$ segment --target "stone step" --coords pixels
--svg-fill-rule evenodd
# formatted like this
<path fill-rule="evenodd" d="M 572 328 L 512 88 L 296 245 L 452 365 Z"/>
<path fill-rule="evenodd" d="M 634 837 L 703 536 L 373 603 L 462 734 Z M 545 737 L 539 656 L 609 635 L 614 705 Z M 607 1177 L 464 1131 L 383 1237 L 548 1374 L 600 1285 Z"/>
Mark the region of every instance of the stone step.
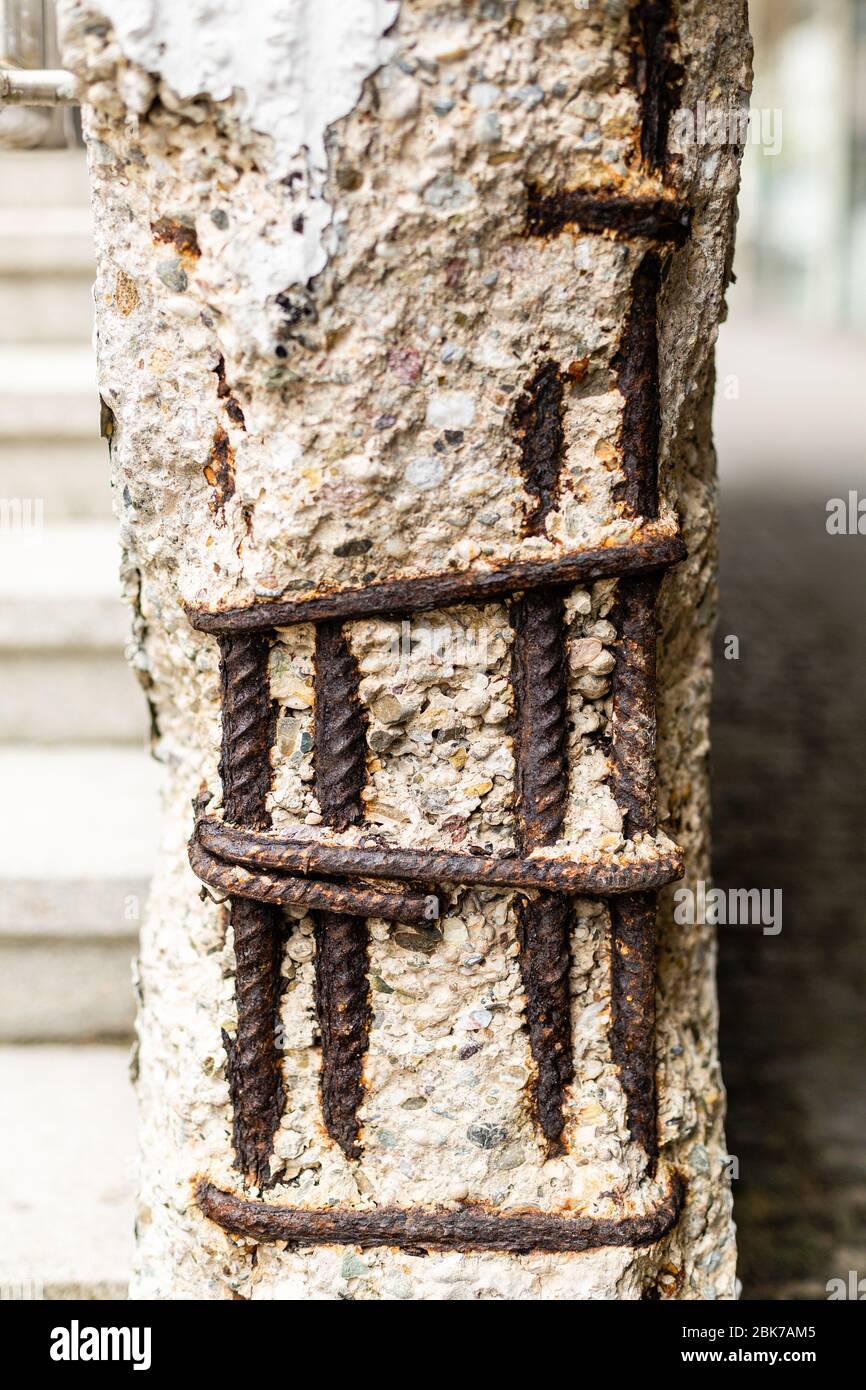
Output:
<path fill-rule="evenodd" d="M 131 742 L 144 747 L 151 723 L 144 693 L 122 655 L 131 616 L 119 599 L 119 549 L 115 523 L 69 523 L 59 526 L 33 527 L 33 533 L 7 535 L 0 549 L 0 652 L 5 676 L 0 685 L 0 742 L 105 744 Z"/>
<path fill-rule="evenodd" d="M 56 342 L 84 345 L 89 344 L 93 325 L 93 304 L 91 294 L 92 274 L 72 277 L 55 274 L 33 275 L 13 271 L 0 274 L 0 344 Z"/>
<path fill-rule="evenodd" d="M 158 799 L 161 768 L 142 748 L 72 746 L 56 748 L 0 746 L 0 784 L 3 794 L 0 816 L 0 880 L 56 881 L 74 879 L 100 881 L 106 877 L 147 879 L 152 871 L 158 839 Z"/>
<path fill-rule="evenodd" d="M 90 344 L 93 331 L 92 285 L 95 277 L 93 231 L 88 207 L 0 208 L 0 344 L 51 342 Z"/>
<path fill-rule="evenodd" d="M 112 522 L 73 522 L 54 525 L 43 523 L 37 499 L 24 499 L 24 506 L 13 512 L 7 505 L 0 557 L 0 602 L 41 600 L 46 603 L 67 603 L 84 600 L 119 601 L 119 577 L 120 552 L 117 526 Z"/>
<path fill-rule="evenodd" d="M 0 442 L 11 440 L 98 440 L 100 411 L 93 354 L 91 348 L 65 345 L 7 345 L 0 347 Z"/>
<path fill-rule="evenodd" d="M 81 440 L 0 440 L 0 499 L 41 499 L 45 524 L 56 524 L 71 520 L 110 520 L 112 516 L 112 490 L 110 484 L 110 463 L 107 443 L 91 432 L 95 437 Z"/>
<path fill-rule="evenodd" d="M 144 745 L 151 725 L 145 695 L 120 650 L 96 652 L 72 648 L 61 652 L 3 652 L 3 679 L 0 683 L 0 744 L 11 741 L 49 744 L 76 743 Z"/>
<path fill-rule="evenodd" d="M 0 885 L 0 1042 L 87 1040 L 130 1038 L 135 1014 L 131 970 L 137 947 L 137 932 L 145 907 L 148 888 L 147 879 L 125 878 L 46 880 L 6 878 Z"/>
<path fill-rule="evenodd" d="M 124 1046 L 42 1046 L 0 1046 L 0 1091 L 4 1098 L 4 1138 L 0 1150 L 0 1199 L 4 1213 L 0 1260 L 0 1283 L 9 1297 L 18 1289 L 50 1299 L 115 1299 L 125 1297 L 131 1263 L 136 1149 L 133 1093 L 128 1074 L 129 1049 Z"/>
<path fill-rule="evenodd" d="M 161 769 L 143 750 L 103 747 L 0 747 L 0 783 L 4 790 L 0 830 L 0 1041 L 114 1038 L 130 1034 L 134 1009 L 130 970 L 158 840 L 158 791 Z"/>
<path fill-rule="evenodd" d="M 0 656 L 4 659 L 10 654 L 33 653 L 121 653 L 130 628 L 128 611 L 118 600 L 116 593 L 106 597 L 96 594 L 74 596 L 61 601 L 53 595 L 30 598 L 25 594 L 5 595 L 0 586 Z"/>
<path fill-rule="evenodd" d="M 90 209 L 86 207 L 45 205 L 33 208 L 0 206 L 0 274 L 11 274 L 31 277 L 53 274 L 64 279 L 81 280 L 84 284 L 93 279 L 95 258 L 93 227 Z"/>
<path fill-rule="evenodd" d="M 4 151 L 0 157 L 0 209 L 42 208 L 46 206 L 89 208 L 90 196 L 85 151 L 78 149 L 44 149 L 32 151 Z"/>

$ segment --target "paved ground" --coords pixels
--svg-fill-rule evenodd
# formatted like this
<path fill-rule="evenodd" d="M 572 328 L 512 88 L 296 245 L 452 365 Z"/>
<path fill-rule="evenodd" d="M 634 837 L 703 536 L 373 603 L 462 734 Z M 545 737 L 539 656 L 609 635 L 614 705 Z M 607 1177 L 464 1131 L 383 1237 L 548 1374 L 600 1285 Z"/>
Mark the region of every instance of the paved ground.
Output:
<path fill-rule="evenodd" d="M 49 1298 L 93 1298 L 124 1297 L 131 1255 L 135 1143 L 133 1094 L 128 1078 L 128 1046 L 0 1046 L 0 1093 L 4 1097 L 3 1143 L 0 1147 L 0 1187 L 3 1193 L 3 1238 L 0 1250 L 0 1286 L 34 1284 Z"/>
<path fill-rule="evenodd" d="M 741 639 L 739 662 L 717 658 L 714 737 L 715 871 L 718 886 L 782 888 L 784 929 L 776 938 L 738 927 L 720 931 L 720 978 L 723 1065 L 729 1096 L 728 1143 L 741 1162 L 735 1197 L 744 1297 L 823 1299 L 828 1278 L 866 1272 L 866 1003 L 866 865 L 863 799 L 866 769 L 866 536 L 828 536 L 825 525 L 827 499 L 864 480 L 866 413 L 857 403 L 863 388 L 851 382 L 849 349 L 813 341 L 802 352 L 803 332 L 749 333 L 742 327 L 722 339 L 720 372 L 739 370 L 746 398 L 717 407 L 722 485 L 721 637 L 731 632 Z"/>

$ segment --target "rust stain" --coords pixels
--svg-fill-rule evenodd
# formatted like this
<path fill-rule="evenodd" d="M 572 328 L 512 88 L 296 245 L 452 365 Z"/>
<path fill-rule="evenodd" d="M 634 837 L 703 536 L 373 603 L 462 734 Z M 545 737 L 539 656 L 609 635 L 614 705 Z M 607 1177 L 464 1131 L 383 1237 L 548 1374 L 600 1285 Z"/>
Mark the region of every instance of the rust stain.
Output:
<path fill-rule="evenodd" d="M 525 520 L 525 532 L 530 535 L 543 534 L 548 513 L 555 509 L 564 450 L 563 407 L 563 385 L 558 363 L 548 360 L 539 367 L 516 404 L 513 420 L 520 436 L 521 470 L 527 491 L 536 497 L 536 504 Z"/>
<path fill-rule="evenodd" d="M 217 377 L 217 396 L 222 401 L 227 414 L 232 423 L 244 430 L 246 429 L 244 412 L 228 384 L 226 379 L 225 362 L 224 356 L 220 354 L 216 365 L 213 369 Z"/>
<path fill-rule="evenodd" d="M 582 358 L 574 360 L 567 365 L 566 370 L 566 374 L 570 380 L 576 384 L 581 383 L 586 377 L 589 371 L 590 357 L 586 356 Z"/>
<path fill-rule="evenodd" d="M 183 260 L 198 260 L 201 253 L 194 225 L 167 217 L 162 217 L 151 224 L 151 231 L 154 241 L 173 246 Z"/>
<path fill-rule="evenodd" d="M 225 508 L 235 491 L 235 452 L 224 428 L 219 424 L 216 429 L 208 461 L 203 470 L 204 478 L 213 491 L 210 500 L 210 508 L 218 526 L 226 526 Z"/>

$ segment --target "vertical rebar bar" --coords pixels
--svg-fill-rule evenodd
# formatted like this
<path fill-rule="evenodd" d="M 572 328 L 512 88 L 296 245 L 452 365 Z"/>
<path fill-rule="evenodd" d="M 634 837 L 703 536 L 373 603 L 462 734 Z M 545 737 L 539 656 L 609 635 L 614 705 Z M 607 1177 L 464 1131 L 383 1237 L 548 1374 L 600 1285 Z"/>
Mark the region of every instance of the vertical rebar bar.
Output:
<path fill-rule="evenodd" d="M 234 896 L 228 899 L 236 960 L 235 989 L 237 1008 L 237 1035 L 228 1046 L 228 1073 L 234 1120 L 234 1143 L 237 1165 L 251 1182 L 262 1183 L 268 1179 L 273 1140 L 283 1107 L 283 1091 L 276 1037 L 280 984 L 280 922 L 277 910 L 269 905 Z M 268 677 L 268 641 L 260 635 L 221 637 L 222 739 L 221 772 L 226 822 L 262 830 L 270 824 L 265 802 L 270 782 L 269 746 L 271 719 Z"/>

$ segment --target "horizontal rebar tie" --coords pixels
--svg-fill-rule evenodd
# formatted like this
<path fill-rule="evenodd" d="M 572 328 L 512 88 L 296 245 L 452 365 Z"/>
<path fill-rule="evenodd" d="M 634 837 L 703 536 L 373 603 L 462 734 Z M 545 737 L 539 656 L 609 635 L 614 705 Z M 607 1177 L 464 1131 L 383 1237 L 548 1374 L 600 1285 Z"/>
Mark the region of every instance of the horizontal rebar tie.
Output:
<path fill-rule="evenodd" d="M 186 612 L 193 628 L 214 634 L 266 630 L 336 618 L 347 620 L 380 615 L 400 615 L 464 603 L 485 603 L 520 592 L 553 585 L 573 585 L 664 570 L 684 560 L 687 551 L 679 536 L 657 526 L 639 531 L 634 541 L 579 550 L 548 560 L 523 561 L 504 564 L 497 569 L 457 571 L 413 578 L 380 581 L 361 588 L 342 588 L 330 593 L 312 592 L 309 596 L 265 601 L 245 607 L 216 611 L 190 607 Z"/>
<path fill-rule="evenodd" d="M 617 894 L 656 889 L 682 877 L 682 854 L 677 848 L 665 849 L 654 843 L 652 853 L 628 859 L 618 853 L 581 861 L 550 857 L 540 852 L 523 857 L 507 856 L 498 857 L 396 847 L 378 849 L 299 839 L 276 831 L 259 832 L 246 830 L 205 816 L 197 821 L 193 841 L 227 863 L 294 874 L 357 875 L 378 879 L 477 885 L 507 889 L 533 888 L 603 898 Z"/>
<path fill-rule="evenodd" d="M 646 1213 L 613 1219 L 558 1215 L 535 1210 L 497 1214 L 469 1202 L 453 1208 L 379 1208 L 368 1210 L 290 1208 L 242 1199 L 209 1183 L 200 1183 L 196 1197 L 203 1213 L 233 1234 L 262 1242 L 285 1241 L 304 1246 L 339 1243 L 365 1247 L 394 1246 L 412 1251 L 437 1250 L 572 1253 L 612 1246 L 644 1247 L 655 1244 L 675 1226 L 683 1207 L 687 1190 L 684 1178 L 675 1171 L 661 1200 Z"/>

